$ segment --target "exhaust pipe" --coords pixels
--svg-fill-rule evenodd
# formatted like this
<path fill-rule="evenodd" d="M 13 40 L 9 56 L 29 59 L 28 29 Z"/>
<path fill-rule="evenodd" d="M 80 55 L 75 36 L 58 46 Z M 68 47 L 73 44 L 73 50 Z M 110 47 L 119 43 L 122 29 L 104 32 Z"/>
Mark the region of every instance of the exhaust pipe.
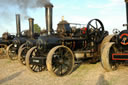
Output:
<path fill-rule="evenodd" d="M 127 25 L 126 24 L 127 27 L 127 31 L 128 29 L 128 0 L 125 0 L 126 6 L 126 13 Z"/>
<path fill-rule="evenodd" d="M 16 14 L 16 26 L 17 32 L 16 36 L 19 37 L 21 36 L 21 32 L 20 21 L 20 14 Z"/>
<path fill-rule="evenodd" d="M 34 19 L 33 18 L 29 18 L 29 28 L 30 38 L 33 38 L 34 36 Z"/>
<path fill-rule="evenodd" d="M 51 4 L 47 4 L 49 5 L 45 5 L 45 11 L 46 23 L 46 28 L 48 35 L 51 35 L 53 31 L 52 26 L 52 11 L 53 5 Z"/>

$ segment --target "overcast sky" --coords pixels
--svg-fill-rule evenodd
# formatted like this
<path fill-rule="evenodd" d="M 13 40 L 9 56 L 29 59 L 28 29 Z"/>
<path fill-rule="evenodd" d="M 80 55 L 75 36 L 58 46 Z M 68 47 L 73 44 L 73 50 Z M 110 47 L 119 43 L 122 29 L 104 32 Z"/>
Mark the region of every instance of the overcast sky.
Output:
<path fill-rule="evenodd" d="M 77 23 L 86 24 L 90 21 L 89 20 L 96 18 L 100 19 L 103 23 L 105 27 L 105 29 L 112 33 L 112 29 L 117 28 L 120 30 L 124 29 L 126 28 L 121 26 L 126 23 L 126 13 L 125 4 L 124 0 L 51 0 L 51 2 L 54 6 L 53 11 L 53 28 L 56 29 L 57 25 L 57 24 L 61 19 L 62 16 L 64 16 L 65 20 L 66 20 L 71 23 Z M 35 8 L 29 9 L 29 8 L 24 11 L 16 6 L 13 6 L 9 5 L 10 3 L 9 1 L 6 6 L 2 6 L 2 4 L 0 4 L 0 35 L 1 37 L 2 33 L 7 31 L 11 33 L 16 33 L 15 15 L 15 14 L 20 13 L 21 15 L 21 20 L 22 18 L 21 25 L 21 29 L 23 30 L 28 29 L 28 19 L 24 17 L 27 16 L 31 17 L 35 19 L 34 23 L 39 24 L 39 25 L 42 29 L 45 28 L 45 12 L 44 8 Z M 5 0 L 0 0 L 0 1 L 4 1 Z M 12 0 L 7 0 L 10 1 Z"/>

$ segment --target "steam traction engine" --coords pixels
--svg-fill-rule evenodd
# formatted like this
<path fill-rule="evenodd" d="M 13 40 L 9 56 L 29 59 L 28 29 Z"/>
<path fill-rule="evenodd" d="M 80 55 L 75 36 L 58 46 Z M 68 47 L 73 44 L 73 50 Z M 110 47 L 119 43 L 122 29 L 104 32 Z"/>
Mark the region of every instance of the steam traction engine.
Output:
<path fill-rule="evenodd" d="M 2 55 L 2 56 L 6 54 L 6 50 L 7 46 L 11 44 L 13 39 L 15 38 L 15 35 L 11 35 L 10 33 L 6 32 L 4 33 L 3 33 L 1 38 L 0 39 L 0 55 Z"/>
<path fill-rule="evenodd" d="M 16 16 L 16 20 L 17 32 L 17 36 L 13 39 L 12 44 L 10 44 L 7 48 L 7 53 L 6 53 L 9 59 L 14 60 L 16 60 L 18 55 L 19 49 L 23 47 L 25 46 L 23 45 L 22 44 L 26 42 L 26 40 L 30 38 L 32 33 L 34 32 L 30 32 L 34 29 L 29 29 L 29 32 L 28 30 L 21 32 L 20 25 L 20 16 L 18 13 Z M 32 23 L 33 19 L 31 18 L 29 19 L 30 25 Z M 22 46 L 21 47 L 21 45 L 22 45 Z"/>
<path fill-rule="evenodd" d="M 124 30 L 120 32 L 120 31 L 116 29 L 116 31 L 114 28 L 114 33 L 115 35 L 107 40 L 107 38 L 106 39 L 105 41 L 105 38 L 104 37 L 105 42 L 106 40 L 107 41 L 105 45 L 104 44 L 101 56 L 101 61 L 103 68 L 107 71 L 112 71 L 117 69 L 120 63 L 121 64 L 126 64 L 128 61 L 128 0 L 125 0 L 126 4 L 127 18 L 127 24 L 124 24 L 124 26 L 127 26 L 127 30 Z M 107 37 L 109 36 L 105 36 Z"/>
<path fill-rule="evenodd" d="M 23 65 L 25 65 L 25 57 L 27 53 L 28 50 L 32 47 L 36 45 L 36 40 L 38 39 L 39 35 L 38 33 L 34 33 L 34 19 L 30 18 L 29 21 L 30 37 L 30 38 L 26 40 L 26 42 L 21 45 L 18 52 L 18 58 L 19 62 Z"/>
<path fill-rule="evenodd" d="M 100 44 L 102 40 L 107 34 L 109 33 L 104 31 L 104 27 L 101 21 L 97 19 L 94 19 L 90 21 L 87 25 L 87 29 L 86 27 L 80 28 L 71 27 L 69 23 L 67 21 L 63 20 L 59 23 L 57 28 L 57 32 L 54 32 L 53 28 L 52 30 L 52 5 L 46 5 L 46 23 L 47 33 L 43 35 L 38 38 L 36 46 L 32 47 L 27 53 L 26 58 L 26 65 L 30 71 L 35 72 L 40 72 L 44 70 L 47 66 L 48 71 L 50 71 L 53 75 L 58 76 L 64 76 L 72 72 L 74 65 L 75 61 L 79 59 L 87 59 L 98 60 L 100 56 Z"/>

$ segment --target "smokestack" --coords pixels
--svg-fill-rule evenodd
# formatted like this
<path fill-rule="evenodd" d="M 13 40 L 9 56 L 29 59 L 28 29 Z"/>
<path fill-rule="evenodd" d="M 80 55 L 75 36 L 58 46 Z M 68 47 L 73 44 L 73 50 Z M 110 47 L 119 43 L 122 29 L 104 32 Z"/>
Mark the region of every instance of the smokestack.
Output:
<path fill-rule="evenodd" d="M 21 32 L 20 23 L 20 14 L 16 14 L 16 22 L 17 34 L 16 33 L 17 37 L 19 37 L 21 36 Z"/>
<path fill-rule="evenodd" d="M 49 36 L 53 31 L 52 26 L 52 11 L 53 5 L 51 4 L 47 4 L 49 5 L 45 5 L 45 11 L 46 23 L 46 29 L 48 33 Z"/>
<path fill-rule="evenodd" d="M 126 4 L 126 12 L 127 24 L 127 31 L 128 29 L 128 0 L 125 0 Z"/>
<path fill-rule="evenodd" d="M 33 38 L 34 34 L 34 19 L 33 18 L 29 18 L 29 29 L 30 37 Z"/>

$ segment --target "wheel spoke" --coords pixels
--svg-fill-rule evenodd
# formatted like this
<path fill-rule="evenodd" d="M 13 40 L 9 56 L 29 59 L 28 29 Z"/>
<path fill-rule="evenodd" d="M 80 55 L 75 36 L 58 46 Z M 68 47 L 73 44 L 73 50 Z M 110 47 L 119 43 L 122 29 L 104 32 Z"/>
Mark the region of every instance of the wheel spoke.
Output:
<path fill-rule="evenodd" d="M 32 53 L 32 56 L 35 56 L 36 54 L 34 50 Z"/>
<path fill-rule="evenodd" d="M 91 27 L 95 29 L 96 29 L 94 26 L 90 24 Z"/>
<path fill-rule="evenodd" d="M 61 50 L 59 51 L 60 55 L 61 60 L 64 56 L 64 49 L 60 48 Z"/>
<path fill-rule="evenodd" d="M 94 31 L 89 34 L 91 35 L 95 34 L 95 31 Z"/>
<path fill-rule="evenodd" d="M 61 65 L 59 65 L 58 68 L 57 67 L 55 73 L 60 75 L 61 73 Z"/>
<path fill-rule="evenodd" d="M 45 68 L 43 66 L 39 66 L 39 71 L 41 71 Z"/>
<path fill-rule="evenodd" d="M 61 52 L 61 48 L 59 48 L 59 53 L 62 53 Z M 61 55 L 62 54 L 60 54 L 60 55 Z"/>
<path fill-rule="evenodd" d="M 95 21 L 96 25 L 97 30 L 98 28 L 98 26 L 97 21 Z"/>
<path fill-rule="evenodd" d="M 57 68 L 58 67 L 54 67 L 53 70 L 55 72 Z"/>
<path fill-rule="evenodd" d="M 70 67 L 68 64 L 64 63 L 63 65 L 68 68 Z"/>
<path fill-rule="evenodd" d="M 99 31 L 103 31 L 101 29 L 103 28 L 101 27 L 99 27 L 98 29 Z"/>
<path fill-rule="evenodd" d="M 60 70 L 61 74 L 62 76 L 62 69 L 63 71 L 62 66 L 63 65 L 60 65 L 61 69 L 60 68 L 61 72 Z"/>
<path fill-rule="evenodd" d="M 33 66 L 32 64 L 31 69 L 33 69 L 34 65 Z"/>
<path fill-rule="evenodd" d="M 58 68 L 56 67 L 55 67 L 54 66 L 53 70 L 55 73 Z"/>
<path fill-rule="evenodd" d="M 69 51 L 65 51 L 67 52 L 63 55 L 66 56 L 70 54 L 70 52 Z"/>
<path fill-rule="evenodd" d="M 40 65 L 39 67 L 39 71 L 42 71 L 42 67 Z"/>
<path fill-rule="evenodd" d="M 33 68 L 33 71 L 37 71 L 36 70 L 37 65 L 36 64 Z"/>
<path fill-rule="evenodd" d="M 57 63 L 57 62 L 53 64 L 53 67 L 58 68 L 60 66 L 59 63 Z"/>

